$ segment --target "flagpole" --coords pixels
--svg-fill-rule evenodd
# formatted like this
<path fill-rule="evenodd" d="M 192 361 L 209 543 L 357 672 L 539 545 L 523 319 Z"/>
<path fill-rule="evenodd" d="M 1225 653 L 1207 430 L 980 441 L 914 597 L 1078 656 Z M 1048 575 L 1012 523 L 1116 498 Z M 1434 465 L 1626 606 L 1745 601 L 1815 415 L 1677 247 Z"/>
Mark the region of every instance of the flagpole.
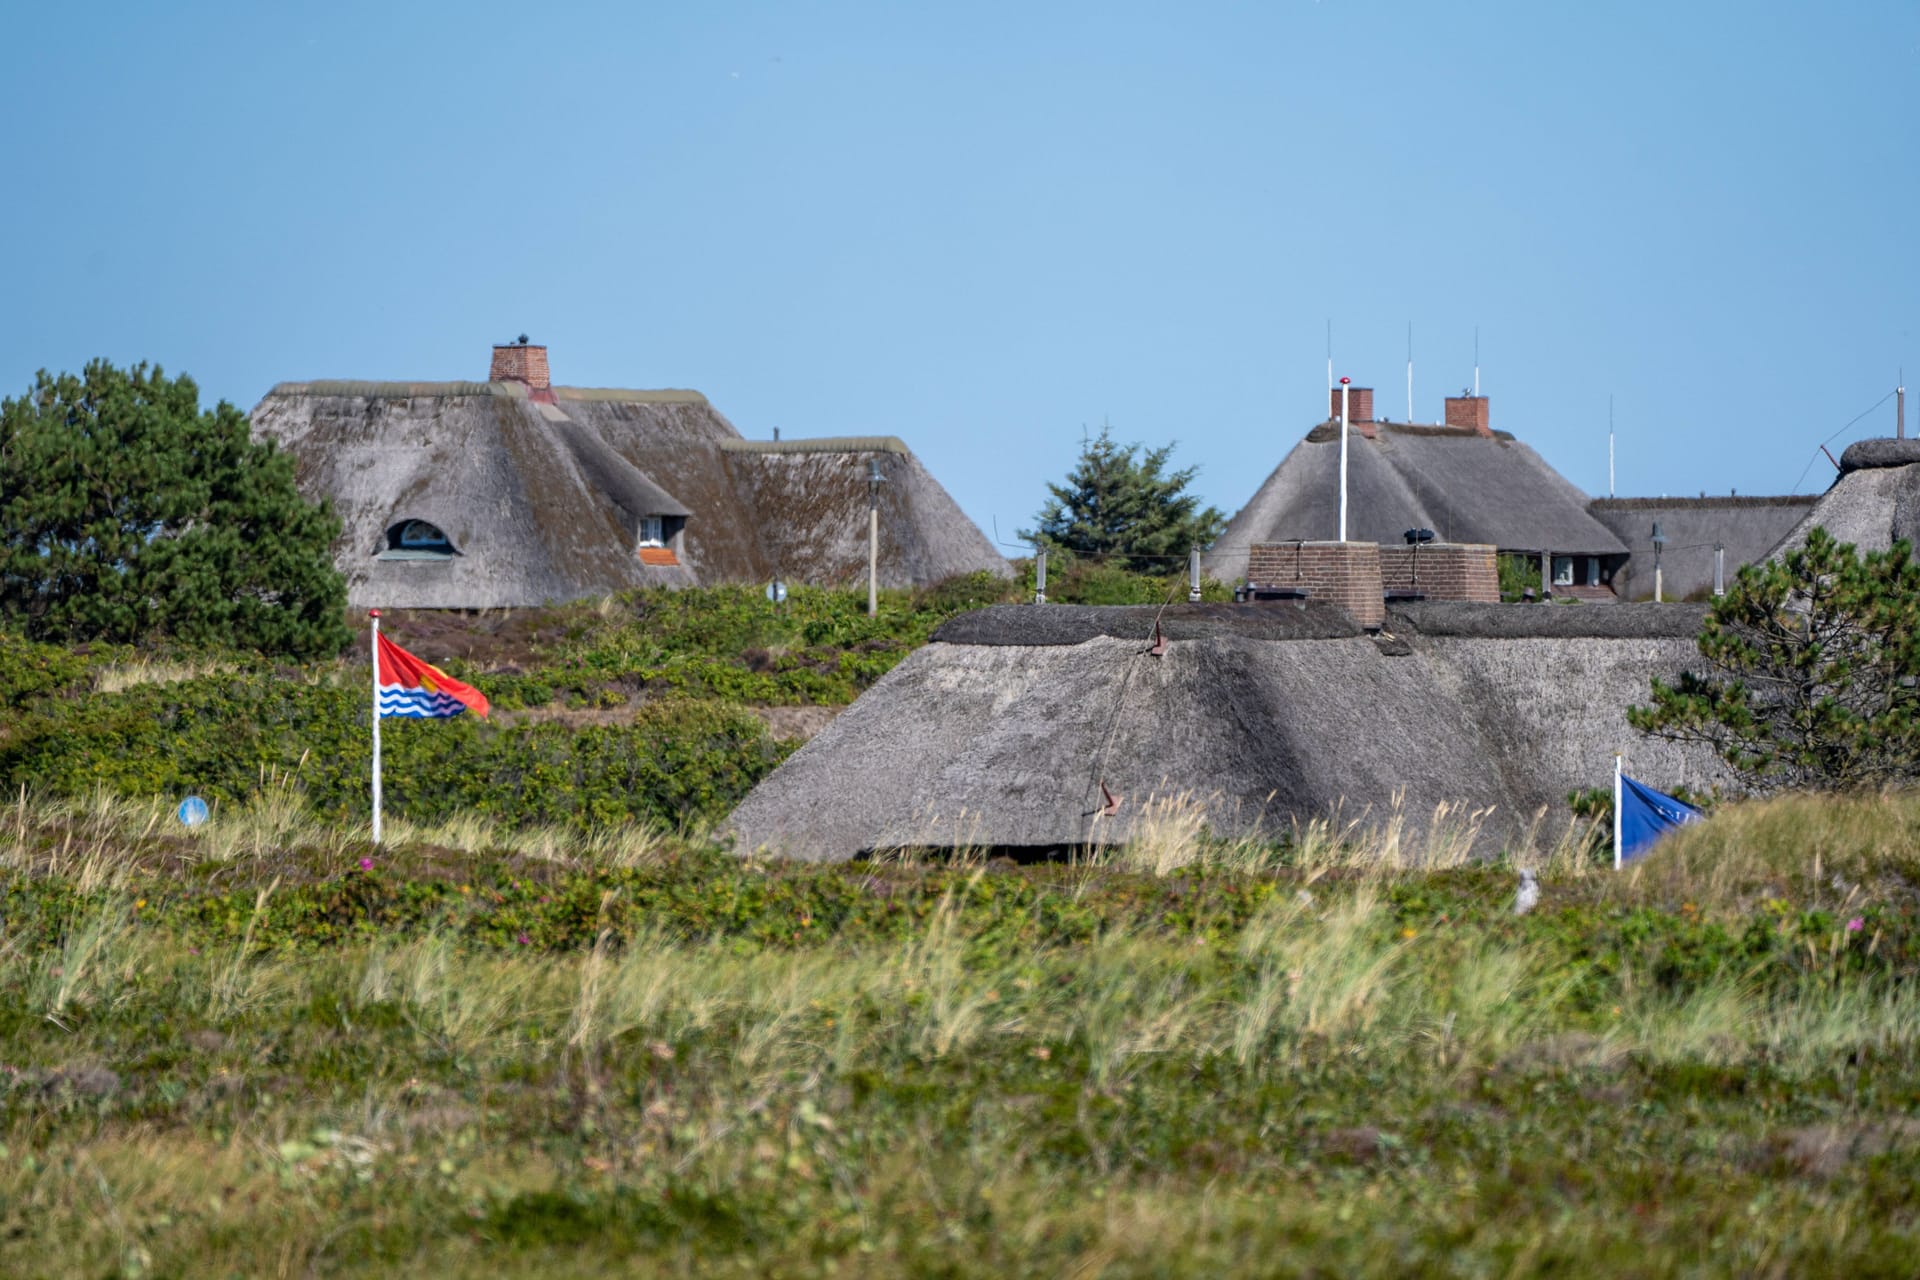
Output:
<path fill-rule="evenodd" d="M 372 842 L 376 845 L 380 844 L 382 833 L 382 801 L 379 685 L 379 610 L 370 608 L 371 632 L 370 644 L 372 667 L 372 757 L 371 788 L 372 816 Z"/>
<path fill-rule="evenodd" d="M 1622 845 L 1623 823 L 1622 802 L 1623 798 L 1622 769 L 1622 753 L 1615 752 L 1615 756 L 1613 816 L 1614 820 L 1614 868 L 1617 872 L 1622 866 Z"/>

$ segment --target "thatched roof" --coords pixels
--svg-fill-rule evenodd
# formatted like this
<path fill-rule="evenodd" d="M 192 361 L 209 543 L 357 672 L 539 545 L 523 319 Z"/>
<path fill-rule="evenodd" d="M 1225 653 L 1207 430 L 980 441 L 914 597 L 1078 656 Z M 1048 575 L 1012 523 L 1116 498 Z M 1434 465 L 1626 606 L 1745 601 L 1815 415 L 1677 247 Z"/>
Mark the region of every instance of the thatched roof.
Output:
<path fill-rule="evenodd" d="M 1770 552 L 1774 556 L 1804 545 L 1809 531 L 1816 526 L 1823 527 L 1839 541 L 1852 544 L 1863 551 L 1886 551 L 1896 540 L 1905 539 L 1920 546 L 1920 440 L 1876 439 L 1856 442 L 1842 453 L 1840 474 L 1828 490 Z"/>
<path fill-rule="evenodd" d="M 1677 599 L 1712 590 L 1715 546 L 1725 547 L 1725 571 L 1728 582 L 1740 566 L 1761 561 L 1809 513 L 1816 500 L 1813 496 L 1786 496 L 1596 499 L 1588 505 L 1591 513 L 1628 545 L 1632 559 L 1614 574 L 1614 589 L 1623 599 L 1652 597 L 1654 554 L 1651 538 L 1653 523 L 1660 523 L 1667 543 L 1661 556 L 1664 599 Z"/>
<path fill-rule="evenodd" d="M 1597 555 L 1619 554 L 1627 549 L 1615 535 L 1586 512 L 1587 497 L 1524 444 L 1502 433 L 1489 437 L 1465 429 L 1381 423 L 1371 441 L 1356 430 L 1349 430 L 1349 538 L 1361 541 L 1399 543 L 1408 528 L 1431 528 L 1441 541 L 1490 544 L 1502 550 Z M 1338 424 L 1322 424 L 1297 444 L 1230 524 L 1206 557 L 1210 573 L 1229 578 L 1244 575 L 1248 549 L 1253 543 L 1332 539 L 1338 536 Z"/>
<path fill-rule="evenodd" d="M 557 388 L 535 397 L 521 383 L 280 383 L 253 411 L 255 431 L 277 439 L 295 457 L 303 492 L 332 502 L 346 529 L 335 553 L 355 605 L 476 608 L 527 605 L 597 595 L 642 585 L 722 581 L 845 582 L 865 574 L 869 459 L 878 459 L 889 483 L 881 489 L 880 576 L 886 586 L 915 586 L 976 569 L 1009 575 L 1007 563 L 905 446 L 889 436 L 770 443 L 748 442 L 698 392 Z M 426 520 L 445 531 L 459 554 L 447 559 L 382 559 L 388 529 L 407 519 Z M 685 520 L 677 565 L 643 565 L 635 551 L 648 516 Z"/>
<path fill-rule="evenodd" d="M 1162 618 L 1166 655 L 1146 654 L 1157 611 L 1015 606 L 956 621 L 868 692 L 751 793 L 729 819 L 740 849 L 830 860 L 902 845 L 1059 849 L 1123 840 L 1154 803 L 1183 796 L 1202 806 L 1215 833 L 1281 835 L 1296 821 L 1337 814 L 1371 824 L 1391 821 L 1397 794 L 1406 818 L 1417 827 L 1443 802 L 1490 810 L 1483 849 L 1517 836 L 1543 807 L 1564 827 L 1568 791 L 1610 784 L 1613 752 L 1624 749 L 1636 773 L 1667 785 L 1705 786 L 1724 777 L 1711 757 L 1641 738 L 1625 725 L 1625 708 L 1647 699 L 1647 680 L 1695 665 L 1697 608 L 1426 605 L 1391 611 L 1383 637 L 1346 634 L 1293 605 L 1278 606 L 1274 628 L 1254 605 L 1241 614 L 1175 605 Z M 1101 782 L 1124 798 L 1118 817 L 1098 818 Z M 1031 617 L 1025 645 L 1018 616 Z"/>

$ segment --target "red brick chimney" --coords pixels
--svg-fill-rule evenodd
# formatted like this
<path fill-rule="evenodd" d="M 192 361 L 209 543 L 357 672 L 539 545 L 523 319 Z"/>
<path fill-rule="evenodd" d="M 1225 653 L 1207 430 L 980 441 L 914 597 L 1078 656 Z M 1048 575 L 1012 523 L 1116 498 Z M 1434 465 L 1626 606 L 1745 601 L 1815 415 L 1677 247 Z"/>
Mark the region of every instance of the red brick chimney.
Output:
<path fill-rule="evenodd" d="M 1448 426 L 1469 429 L 1482 436 L 1491 436 L 1488 397 L 1464 395 L 1459 397 L 1446 397 L 1445 402 L 1445 421 Z"/>
<path fill-rule="evenodd" d="M 1349 423 L 1373 423 L 1374 419 L 1372 389 L 1349 385 L 1347 389 L 1349 397 Z M 1340 419 L 1342 390 L 1337 386 L 1330 390 L 1330 406 L 1329 419 L 1336 422 Z"/>
<path fill-rule="evenodd" d="M 543 345 L 530 345 L 525 335 L 521 335 L 515 344 L 493 346 L 489 382 L 516 381 L 524 384 L 532 391 L 548 391 L 551 387 L 547 348 Z"/>

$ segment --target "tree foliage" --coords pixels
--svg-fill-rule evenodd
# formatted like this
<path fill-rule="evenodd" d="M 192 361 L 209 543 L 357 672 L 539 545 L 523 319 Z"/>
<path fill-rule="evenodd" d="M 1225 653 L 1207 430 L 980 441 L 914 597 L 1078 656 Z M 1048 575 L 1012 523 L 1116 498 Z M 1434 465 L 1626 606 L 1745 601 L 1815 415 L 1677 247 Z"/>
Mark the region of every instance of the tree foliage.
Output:
<path fill-rule="evenodd" d="M 1076 555 L 1109 559 L 1130 571 L 1166 573 L 1195 546 L 1208 547 L 1226 525 L 1222 513 L 1211 506 L 1201 509 L 1199 496 L 1186 492 L 1198 468 L 1167 471 L 1173 444 L 1150 450 L 1139 444 L 1120 445 L 1104 427 L 1099 436 L 1084 442 L 1079 459 L 1063 484 L 1048 484 L 1051 497 L 1037 515 L 1038 529 L 1021 531 L 1019 537 Z"/>
<path fill-rule="evenodd" d="M 1725 596 L 1717 600 L 1697 642 L 1710 670 L 1684 674 L 1674 684 L 1653 680 L 1653 706 L 1630 709 L 1629 720 L 1637 729 L 1669 739 L 1708 744 L 1761 790 L 1789 787 L 1826 790 L 1876 785 L 1912 777 L 1920 770 L 1920 571 L 1906 542 L 1865 556 L 1816 527 L 1803 547 L 1776 561 L 1743 567 Z"/>
<path fill-rule="evenodd" d="M 326 508 L 305 502 L 295 490 L 292 461 L 272 444 L 253 441 L 246 417 L 226 402 L 202 412 L 195 383 L 140 364 L 127 371 L 95 360 L 80 375 L 40 373 L 28 395 L 0 402 L 0 616 L 37 640 L 214 643 L 300 657 L 336 652 L 347 643 L 345 586 L 329 555 L 340 525 Z"/>

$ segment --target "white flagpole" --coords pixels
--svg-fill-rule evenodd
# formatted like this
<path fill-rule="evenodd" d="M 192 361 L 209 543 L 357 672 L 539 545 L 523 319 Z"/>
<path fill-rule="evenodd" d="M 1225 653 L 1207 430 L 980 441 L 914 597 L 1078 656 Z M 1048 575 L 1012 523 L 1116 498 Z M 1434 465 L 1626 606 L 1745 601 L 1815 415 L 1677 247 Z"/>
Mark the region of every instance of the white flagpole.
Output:
<path fill-rule="evenodd" d="M 1339 499 L 1339 542 L 1347 542 L 1348 522 L 1348 442 L 1349 378 L 1343 376 L 1340 380 L 1341 391 L 1339 477 L 1340 488 Z"/>
<path fill-rule="evenodd" d="M 1615 753 L 1614 800 L 1613 812 L 1614 820 L 1614 868 L 1617 872 L 1622 866 L 1622 843 L 1623 825 L 1622 802 L 1623 797 L 1622 768 L 1622 757 L 1620 753 Z"/>
<path fill-rule="evenodd" d="M 371 623 L 372 697 L 372 763 L 371 786 L 372 816 L 372 841 L 376 846 L 381 842 L 382 827 L 381 738 L 380 734 L 379 677 L 379 610 L 369 609 Z"/>

